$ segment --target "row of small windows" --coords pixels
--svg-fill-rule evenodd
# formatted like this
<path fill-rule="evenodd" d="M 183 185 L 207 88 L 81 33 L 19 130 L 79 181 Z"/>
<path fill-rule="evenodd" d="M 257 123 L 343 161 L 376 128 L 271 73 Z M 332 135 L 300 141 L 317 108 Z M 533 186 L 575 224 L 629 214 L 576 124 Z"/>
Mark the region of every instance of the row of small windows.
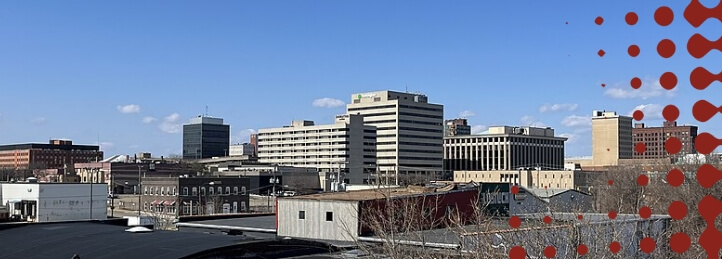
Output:
<path fill-rule="evenodd" d="M 233 186 L 233 193 L 231 193 L 231 187 L 225 186 L 225 193 L 223 192 L 224 188 L 219 186 L 218 188 L 210 187 L 208 189 L 208 195 L 232 195 L 230 194 L 237 195 L 246 195 L 247 190 L 245 186 L 241 186 L 240 191 L 238 186 Z M 197 196 L 199 195 L 198 191 L 198 187 L 191 187 L 191 196 Z M 185 196 L 189 196 L 189 187 L 184 187 L 181 195 Z M 206 187 L 200 187 L 200 195 L 205 197 L 206 193 Z M 217 192 L 213 191 L 217 190 Z"/>

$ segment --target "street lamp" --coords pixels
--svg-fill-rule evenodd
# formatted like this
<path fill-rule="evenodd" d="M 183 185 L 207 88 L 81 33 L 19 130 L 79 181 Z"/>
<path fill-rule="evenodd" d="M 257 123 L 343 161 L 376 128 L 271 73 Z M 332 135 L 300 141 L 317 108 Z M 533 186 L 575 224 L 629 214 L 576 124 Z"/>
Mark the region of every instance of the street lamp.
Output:
<path fill-rule="evenodd" d="M 273 194 L 274 198 L 276 195 L 275 186 L 280 183 L 280 178 L 279 178 L 274 175 L 269 179 L 269 183 L 272 184 L 272 193 L 269 193 L 268 199 L 267 200 L 267 204 L 268 210 L 270 213 L 270 198 Z"/>
<path fill-rule="evenodd" d="M 213 182 L 203 183 L 199 186 L 198 194 L 199 202 L 198 200 L 199 207 L 199 211 L 198 215 L 200 215 L 200 212 L 203 207 L 207 206 L 207 204 L 202 202 L 202 197 L 201 188 L 205 186 L 210 186 L 210 188 L 208 192 L 204 192 L 203 195 L 208 195 L 215 184 L 221 184 L 221 182 L 219 181 L 211 181 Z M 193 209 L 191 206 L 191 214 L 192 216 L 192 211 Z M 215 213 L 215 211 L 212 212 Z"/>

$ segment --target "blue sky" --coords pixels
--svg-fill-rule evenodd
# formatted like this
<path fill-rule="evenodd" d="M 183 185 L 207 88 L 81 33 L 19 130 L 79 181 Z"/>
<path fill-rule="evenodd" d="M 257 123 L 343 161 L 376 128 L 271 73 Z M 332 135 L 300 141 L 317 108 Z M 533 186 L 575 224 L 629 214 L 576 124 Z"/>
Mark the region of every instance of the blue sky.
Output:
<path fill-rule="evenodd" d="M 722 138 L 721 114 L 706 123 L 695 122 L 690 110 L 694 102 L 702 98 L 722 106 L 722 86 L 718 81 L 702 92 L 691 87 L 687 76 L 697 65 L 718 73 L 721 52 L 713 51 L 699 61 L 686 53 L 686 40 L 696 32 L 716 40 L 722 24 L 714 19 L 695 29 L 681 17 L 687 1 L 551 1 L 414 1 L 0 1 L 0 143 L 45 142 L 51 138 L 66 138 L 85 145 L 101 142 L 107 154 L 130 154 L 144 150 L 159 155 L 181 153 L 181 124 L 209 108 L 209 114 L 223 118 L 232 126 L 233 142 L 244 142 L 253 129 L 284 126 L 294 119 L 307 119 L 329 124 L 335 115 L 343 113 L 352 93 L 381 90 L 408 90 L 426 93 L 432 102 L 444 104 L 446 118 L 467 116 L 477 131 L 491 125 L 544 125 L 553 127 L 559 135 L 568 136 L 567 156 L 591 155 L 590 114 L 596 108 L 628 114 L 641 105 L 648 111 L 644 123 L 661 126 L 661 108 L 668 104 L 678 104 L 682 113 L 678 123 L 698 124 L 700 128 Z M 661 27 L 654 22 L 653 13 L 660 5 L 668 5 L 676 14 L 671 26 Z M 656 43 L 667 37 L 677 44 L 676 55 L 667 60 L 656 55 Z M 669 70 L 680 78 L 677 88 L 670 92 L 655 85 L 658 77 Z M 636 26 L 626 25 L 624 15 L 631 10 L 640 16 Z M 625 50 L 632 43 L 641 47 L 640 57 L 630 58 Z M 642 89 L 633 91 L 628 82 L 635 76 L 645 80 Z M 593 23 L 597 15 L 606 19 L 601 27 Z M 596 53 L 601 48 L 608 53 L 601 59 Z M 713 6 L 717 1 L 705 0 L 703 4 Z"/>

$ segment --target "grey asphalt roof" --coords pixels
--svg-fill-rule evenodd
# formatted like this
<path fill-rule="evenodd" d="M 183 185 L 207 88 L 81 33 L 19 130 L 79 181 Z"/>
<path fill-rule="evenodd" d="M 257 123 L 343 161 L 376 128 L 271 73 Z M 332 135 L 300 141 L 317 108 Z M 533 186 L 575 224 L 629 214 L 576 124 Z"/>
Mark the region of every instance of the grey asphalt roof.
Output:
<path fill-rule="evenodd" d="M 259 228 L 272 229 L 276 229 L 276 219 L 275 215 L 273 216 L 266 216 L 246 217 L 240 218 L 218 219 L 211 220 L 193 221 L 188 221 L 191 223 L 201 224 L 208 225 L 221 225 L 225 226 L 246 227 Z"/>
<path fill-rule="evenodd" d="M 87 222 L 77 222 L 75 223 L 45 224 L 30 224 L 0 231 L 0 243 L 3 247 L 2 257 L 7 258 L 70 258 L 76 253 L 82 258 L 179 258 L 207 250 L 236 244 L 253 242 L 236 236 L 206 234 L 170 231 L 156 231 L 148 233 L 130 233 L 125 231 L 129 227 L 106 224 Z"/>

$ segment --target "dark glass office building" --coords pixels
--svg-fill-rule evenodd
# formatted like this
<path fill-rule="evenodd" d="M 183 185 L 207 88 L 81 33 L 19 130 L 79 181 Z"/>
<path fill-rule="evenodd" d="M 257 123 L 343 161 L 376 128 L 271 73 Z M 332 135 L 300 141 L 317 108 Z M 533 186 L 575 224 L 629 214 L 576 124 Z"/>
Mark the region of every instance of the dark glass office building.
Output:
<path fill-rule="evenodd" d="M 226 156 L 229 151 L 230 139 L 230 125 L 223 125 L 223 119 L 217 118 L 199 116 L 190 120 L 190 123 L 183 126 L 183 159 L 200 159 Z"/>

